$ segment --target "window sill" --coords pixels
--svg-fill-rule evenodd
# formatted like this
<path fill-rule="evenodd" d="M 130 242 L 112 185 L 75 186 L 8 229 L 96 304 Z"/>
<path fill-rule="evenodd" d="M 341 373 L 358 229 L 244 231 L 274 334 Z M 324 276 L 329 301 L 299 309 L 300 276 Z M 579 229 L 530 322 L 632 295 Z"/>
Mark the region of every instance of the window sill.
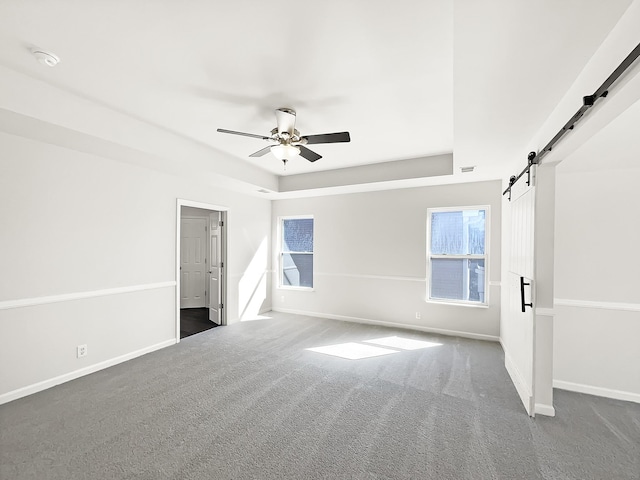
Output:
<path fill-rule="evenodd" d="M 312 287 L 304 287 L 288 286 L 284 286 L 282 285 L 277 287 L 278 290 L 284 290 L 303 291 L 312 292 L 316 290 Z"/>
<path fill-rule="evenodd" d="M 489 303 L 469 302 L 450 300 L 426 299 L 425 303 L 454 306 L 475 308 L 488 309 L 489 307 Z"/>

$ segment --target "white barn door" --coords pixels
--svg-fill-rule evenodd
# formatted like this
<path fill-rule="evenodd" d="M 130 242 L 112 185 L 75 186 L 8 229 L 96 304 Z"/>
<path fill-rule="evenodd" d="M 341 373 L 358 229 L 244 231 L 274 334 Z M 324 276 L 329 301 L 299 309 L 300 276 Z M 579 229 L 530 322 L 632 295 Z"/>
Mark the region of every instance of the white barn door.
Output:
<path fill-rule="evenodd" d="M 531 305 L 534 292 L 535 266 L 534 246 L 535 210 L 535 185 L 528 185 L 524 178 L 512 187 L 511 200 L 508 204 L 510 211 L 509 254 L 507 260 L 507 304 L 503 311 L 504 318 L 501 327 L 501 335 L 505 356 L 505 365 L 528 414 L 533 416 L 535 407 L 534 395 L 535 335 L 535 316 Z"/>

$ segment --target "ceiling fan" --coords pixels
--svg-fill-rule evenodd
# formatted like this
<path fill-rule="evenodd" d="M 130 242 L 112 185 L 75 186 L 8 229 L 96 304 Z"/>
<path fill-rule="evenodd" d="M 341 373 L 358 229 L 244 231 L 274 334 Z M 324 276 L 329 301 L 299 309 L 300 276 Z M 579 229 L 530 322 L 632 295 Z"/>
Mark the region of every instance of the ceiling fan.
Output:
<path fill-rule="evenodd" d="M 288 160 L 300 156 L 311 162 L 314 162 L 323 157 L 304 146 L 310 144 L 350 142 L 350 136 L 349 132 L 344 132 L 301 136 L 298 130 L 295 129 L 296 112 L 288 108 L 277 108 L 275 112 L 277 123 L 277 127 L 272 130 L 270 136 L 265 136 L 217 128 L 218 132 L 257 138 L 268 141 L 270 145 L 250 155 L 250 157 L 259 157 L 264 155 L 270 151 L 273 155 L 284 163 L 285 167 Z"/>

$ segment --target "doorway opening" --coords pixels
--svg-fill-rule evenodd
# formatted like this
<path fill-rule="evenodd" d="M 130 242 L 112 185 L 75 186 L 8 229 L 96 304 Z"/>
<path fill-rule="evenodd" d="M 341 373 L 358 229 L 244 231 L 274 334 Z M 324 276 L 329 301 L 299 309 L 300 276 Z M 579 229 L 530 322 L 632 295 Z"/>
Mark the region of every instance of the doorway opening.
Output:
<path fill-rule="evenodd" d="M 203 307 L 201 308 L 180 308 L 180 339 L 183 339 L 189 336 L 214 328 L 218 325 L 210 321 L 208 317 L 208 309 Z"/>
<path fill-rule="evenodd" d="M 225 305 L 226 291 L 226 227 L 227 211 L 225 207 L 178 199 L 176 228 L 177 232 L 176 243 L 176 341 L 191 335 L 202 332 L 226 323 Z"/>

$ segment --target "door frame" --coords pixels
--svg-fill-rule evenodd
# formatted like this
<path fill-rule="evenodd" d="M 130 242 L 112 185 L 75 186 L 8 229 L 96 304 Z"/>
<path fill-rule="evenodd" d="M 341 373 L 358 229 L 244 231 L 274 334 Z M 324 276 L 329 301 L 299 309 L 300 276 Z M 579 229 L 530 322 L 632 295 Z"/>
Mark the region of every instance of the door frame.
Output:
<path fill-rule="evenodd" d="M 220 322 L 221 327 L 227 324 L 226 306 L 227 286 L 227 239 L 226 230 L 229 207 L 211 204 L 179 198 L 177 198 L 176 205 L 176 236 L 175 269 L 176 286 L 175 295 L 175 325 L 176 343 L 180 343 L 180 297 L 181 285 L 180 281 L 181 243 L 181 207 L 185 206 L 220 212 L 221 221 L 224 222 L 220 240 L 221 244 L 221 261 L 224 265 L 220 279 L 220 302 L 226 307 L 221 309 Z"/>

